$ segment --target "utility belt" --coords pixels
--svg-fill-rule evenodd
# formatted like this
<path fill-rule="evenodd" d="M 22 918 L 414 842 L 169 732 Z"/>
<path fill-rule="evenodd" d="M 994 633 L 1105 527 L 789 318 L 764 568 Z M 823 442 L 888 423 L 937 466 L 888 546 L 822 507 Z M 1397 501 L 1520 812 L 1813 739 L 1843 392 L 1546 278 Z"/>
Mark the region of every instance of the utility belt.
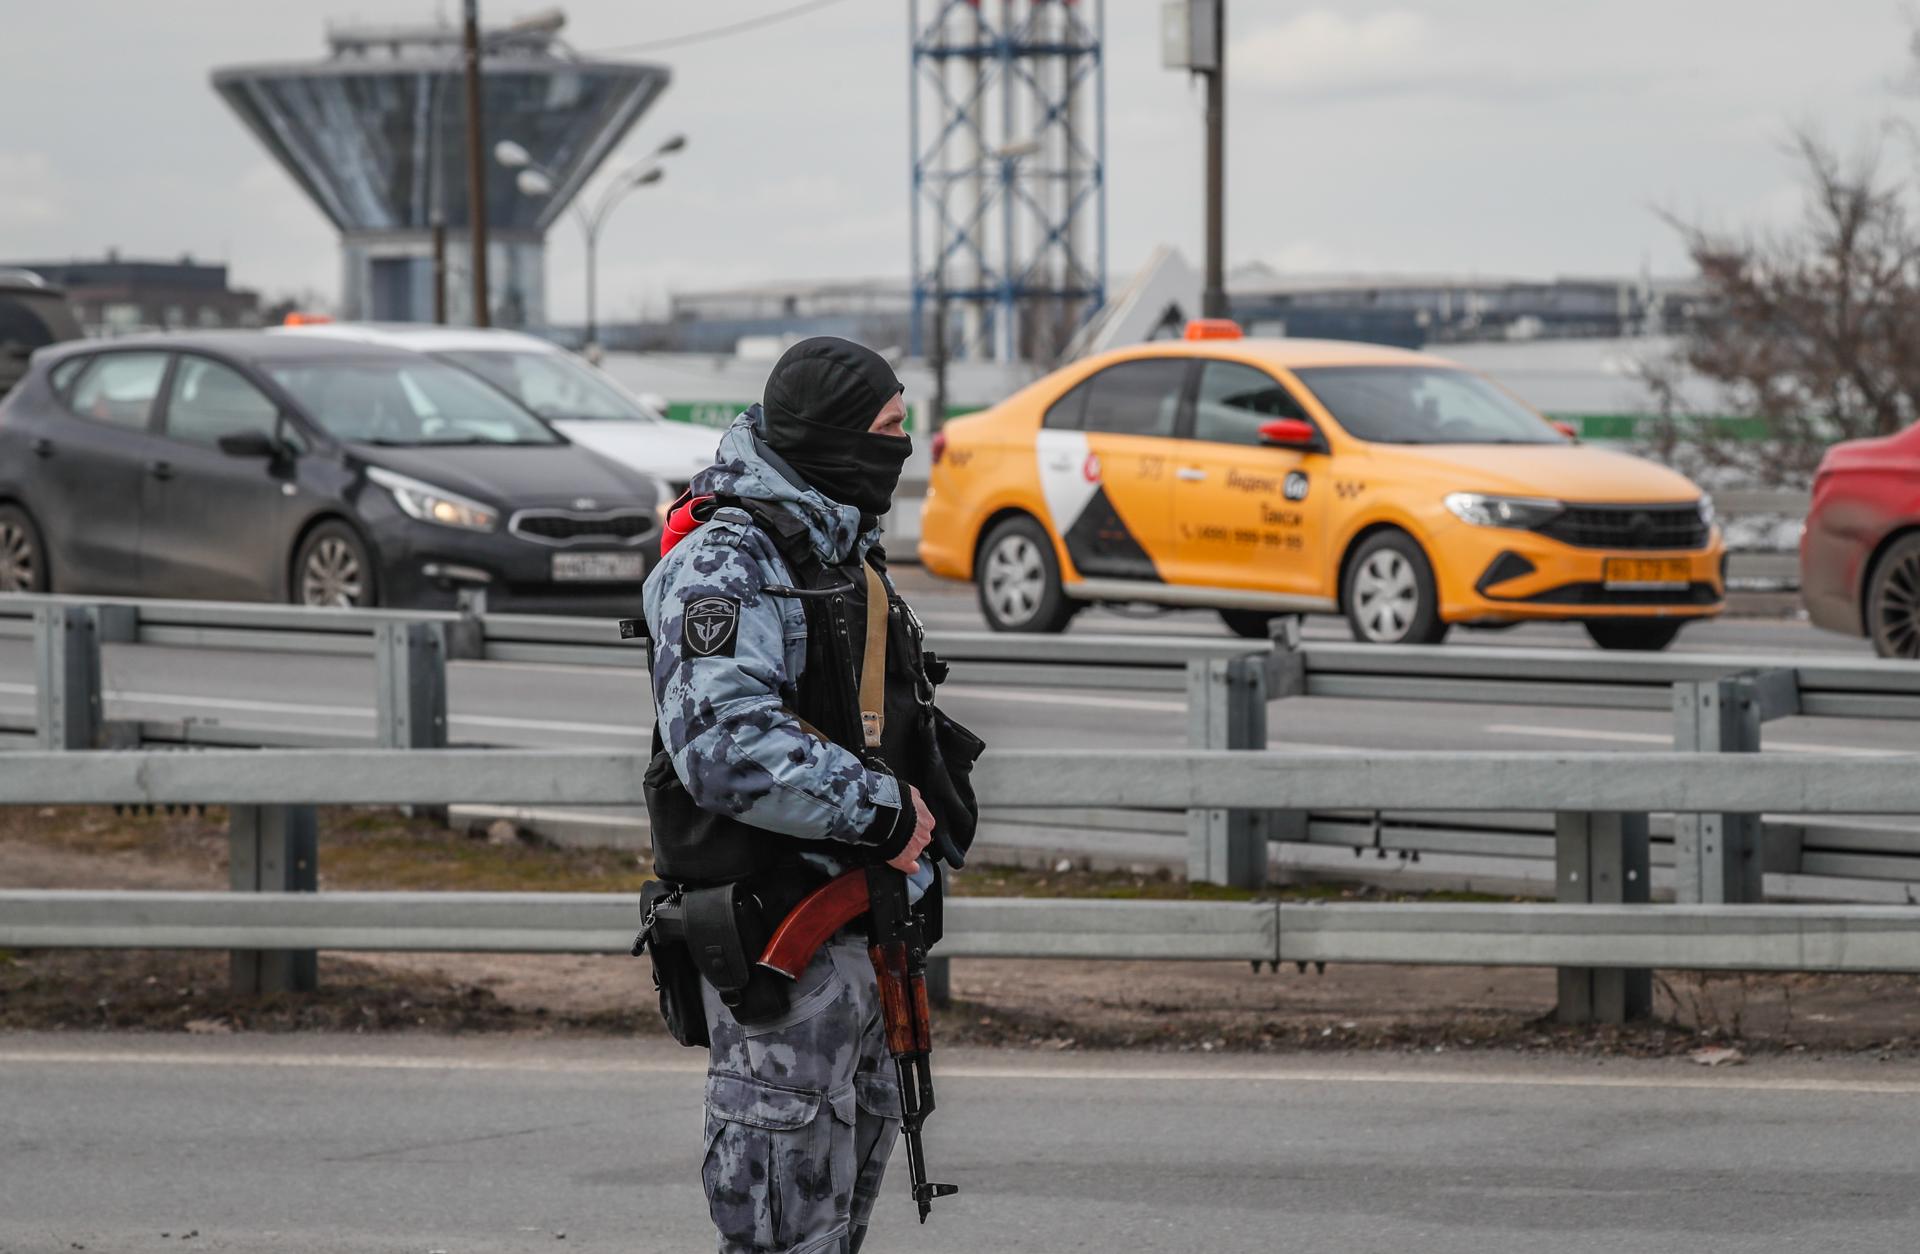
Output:
<path fill-rule="evenodd" d="M 828 880 L 825 875 L 801 864 L 721 885 L 700 888 L 656 879 L 643 886 L 640 902 L 642 922 L 632 953 L 649 953 L 662 1016 L 671 1035 L 684 1046 L 708 1045 L 701 981 L 711 984 L 736 1021 L 747 1025 L 772 1020 L 788 1010 L 792 981 L 757 964 L 777 925 L 810 893 Z"/>

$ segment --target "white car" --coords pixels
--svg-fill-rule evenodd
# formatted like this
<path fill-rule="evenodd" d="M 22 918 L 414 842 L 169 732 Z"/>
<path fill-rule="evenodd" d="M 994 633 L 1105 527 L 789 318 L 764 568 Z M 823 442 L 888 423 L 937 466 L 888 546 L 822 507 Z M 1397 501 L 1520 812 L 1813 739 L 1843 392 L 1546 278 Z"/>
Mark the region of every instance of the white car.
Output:
<path fill-rule="evenodd" d="M 695 473 L 712 462 L 719 434 L 712 429 L 668 421 L 651 405 L 575 354 L 546 341 L 514 331 L 406 323 L 322 323 L 274 329 L 275 334 L 330 337 L 413 350 L 468 370 L 513 397 L 575 442 L 610 459 L 665 480 L 677 496 Z"/>

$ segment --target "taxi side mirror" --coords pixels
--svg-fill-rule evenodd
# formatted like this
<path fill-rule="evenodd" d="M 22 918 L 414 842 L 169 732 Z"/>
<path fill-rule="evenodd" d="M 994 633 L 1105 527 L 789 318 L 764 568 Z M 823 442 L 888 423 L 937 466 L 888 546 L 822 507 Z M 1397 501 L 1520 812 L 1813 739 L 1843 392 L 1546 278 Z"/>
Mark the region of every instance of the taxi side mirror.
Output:
<path fill-rule="evenodd" d="M 1258 430 L 1263 445 L 1307 451 L 1318 451 L 1323 447 L 1317 432 L 1310 422 L 1293 418 L 1281 418 L 1262 424 Z"/>

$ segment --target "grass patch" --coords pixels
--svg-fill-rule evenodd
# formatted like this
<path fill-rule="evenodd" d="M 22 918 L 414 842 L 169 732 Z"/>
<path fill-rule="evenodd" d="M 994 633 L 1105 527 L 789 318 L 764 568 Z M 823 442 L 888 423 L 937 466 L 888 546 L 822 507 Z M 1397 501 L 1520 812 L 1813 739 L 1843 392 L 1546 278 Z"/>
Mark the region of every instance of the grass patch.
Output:
<path fill-rule="evenodd" d="M 322 827 L 320 867 L 324 886 L 331 888 L 455 891 L 637 892 L 651 876 L 643 860 L 630 851 L 557 848 L 520 843 L 500 845 L 425 823 L 373 825 L 362 822 L 352 830 L 330 834 Z"/>
<path fill-rule="evenodd" d="M 319 812 L 319 871 L 323 890 L 512 891 L 637 893 L 650 876 L 648 861 L 630 850 L 557 847 L 530 838 L 488 839 L 485 833 L 460 832 L 392 808 L 334 807 Z M 83 855 L 205 868 L 209 880 L 225 880 L 228 813 L 221 807 L 146 810 L 105 807 L 0 808 L 0 840 L 15 840 Z M 1066 869 L 974 866 L 950 875 L 951 893 L 961 897 L 1075 898 L 1125 900 L 1251 901 L 1379 900 L 1490 901 L 1508 900 L 1484 894 L 1444 892 L 1408 894 L 1333 882 L 1248 889 L 1189 883 L 1166 868 L 1148 872 L 1094 870 L 1075 862 Z"/>

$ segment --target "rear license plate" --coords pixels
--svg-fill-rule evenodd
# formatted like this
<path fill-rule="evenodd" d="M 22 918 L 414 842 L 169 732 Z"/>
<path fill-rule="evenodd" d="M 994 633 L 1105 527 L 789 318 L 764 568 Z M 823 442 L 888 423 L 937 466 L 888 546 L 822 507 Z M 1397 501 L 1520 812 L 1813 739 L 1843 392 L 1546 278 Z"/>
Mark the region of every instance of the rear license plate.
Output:
<path fill-rule="evenodd" d="M 1611 558 L 1604 561 L 1604 586 L 1609 589 L 1668 589 L 1685 588 L 1690 581 L 1690 563 L 1685 558 Z"/>
<path fill-rule="evenodd" d="M 637 582 L 645 577 L 645 557 L 639 553 L 561 553 L 552 555 L 552 576 L 555 582 Z"/>

